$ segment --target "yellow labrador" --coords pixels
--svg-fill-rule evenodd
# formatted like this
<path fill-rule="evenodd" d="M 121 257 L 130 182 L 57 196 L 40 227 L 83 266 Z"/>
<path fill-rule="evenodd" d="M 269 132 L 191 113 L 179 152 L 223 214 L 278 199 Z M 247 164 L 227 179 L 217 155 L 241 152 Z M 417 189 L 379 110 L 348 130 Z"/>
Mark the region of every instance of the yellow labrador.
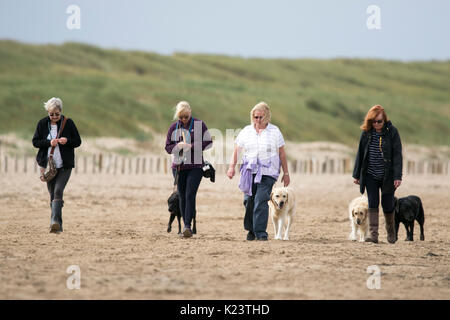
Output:
<path fill-rule="evenodd" d="M 288 187 L 273 188 L 270 198 L 269 205 L 269 210 L 272 220 L 274 226 L 275 238 L 281 240 L 282 238 L 282 233 L 284 232 L 283 240 L 289 240 L 289 232 L 290 228 L 296 209 L 296 204 L 295 195 L 293 189 Z"/>
<path fill-rule="evenodd" d="M 352 230 L 348 238 L 353 241 L 359 240 L 360 242 L 364 242 L 366 236 L 368 236 L 369 223 L 368 220 L 368 200 L 366 196 L 361 196 L 352 200 L 349 206 L 349 218 L 351 223 Z M 357 238 L 359 234 L 359 239 Z"/>

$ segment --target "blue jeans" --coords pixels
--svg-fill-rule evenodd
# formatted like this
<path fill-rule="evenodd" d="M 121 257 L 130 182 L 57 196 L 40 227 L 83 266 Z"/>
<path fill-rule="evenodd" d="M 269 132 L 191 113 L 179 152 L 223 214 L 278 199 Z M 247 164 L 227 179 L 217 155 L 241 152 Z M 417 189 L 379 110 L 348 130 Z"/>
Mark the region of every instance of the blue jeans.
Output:
<path fill-rule="evenodd" d="M 245 195 L 244 198 L 245 213 L 244 222 L 244 229 L 253 232 L 257 238 L 265 237 L 269 236 L 266 231 L 268 222 L 269 208 L 268 203 L 272 189 L 272 188 L 276 181 L 273 177 L 267 176 L 262 176 L 262 179 L 260 183 L 256 184 L 254 182 L 255 175 L 253 175 L 252 192 L 252 196 Z"/>
<path fill-rule="evenodd" d="M 178 189 L 179 197 L 180 209 L 185 227 L 190 228 L 192 219 L 194 217 L 196 209 L 196 196 L 203 174 L 202 168 L 191 168 L 193 169 L 180 170 L 178 178 Z"/>

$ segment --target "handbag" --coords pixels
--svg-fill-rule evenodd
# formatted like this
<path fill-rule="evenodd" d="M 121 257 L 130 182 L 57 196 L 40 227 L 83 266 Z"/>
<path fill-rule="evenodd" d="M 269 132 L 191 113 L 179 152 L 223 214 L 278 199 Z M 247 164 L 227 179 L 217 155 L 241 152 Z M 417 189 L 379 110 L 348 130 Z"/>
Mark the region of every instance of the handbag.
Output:
<path fill-rule="evenodd" d="M 215 170 L 211 163 L 207 161 L 205 161 L 205 163 L 203 167 L 202 166 L 203 173 L 203 177 L 208 178 L 209 178 L 211 182 L 215 182 Z"/>
<path fill-rule="evenodd" d="M 56 165 L 53 159 L 54 150 L 57 147 L 53 146 L 50 152 L 46 169 L 42 175 L 42 179 L 40 179 L 44 182 L 48 182 L 52 180 L 56 175 L 57 174 L 57 170 Z M 64 117 L 61 127 L 57 135 L 56 139 L 60 139 L 59 138 L 65 126 L 67 119 L 68 118 Z"/>

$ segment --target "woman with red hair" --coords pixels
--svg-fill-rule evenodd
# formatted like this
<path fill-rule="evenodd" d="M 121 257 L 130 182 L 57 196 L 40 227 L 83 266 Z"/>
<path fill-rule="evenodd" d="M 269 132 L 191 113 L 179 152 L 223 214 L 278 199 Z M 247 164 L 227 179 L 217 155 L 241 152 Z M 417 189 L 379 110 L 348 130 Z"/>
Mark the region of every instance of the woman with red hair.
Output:
<path fill-rule="evenodd" d="M 396 239 L 396 235 L 394 219 L 394 194 L 396 189 L 401 185 L 402 175 L 402 145 L 398 131 L 388 119 L 385 111 L 383 107 L 379 105 L 375 105 L 368 112 L 363 123 L 360 127 L 363 131 L 361 135 L 353 173 L 354 183 L 360 185 L 360 191 L 362 195 L 366 189 L 367 191 L 368 200 L 369 236 L 364 241 L 378 243 L 378 234 L 379 206 L 380 200 L 379 191 L 381 188 L 381 203 L 385 218 L 388 243 L 395 243 Z"/>

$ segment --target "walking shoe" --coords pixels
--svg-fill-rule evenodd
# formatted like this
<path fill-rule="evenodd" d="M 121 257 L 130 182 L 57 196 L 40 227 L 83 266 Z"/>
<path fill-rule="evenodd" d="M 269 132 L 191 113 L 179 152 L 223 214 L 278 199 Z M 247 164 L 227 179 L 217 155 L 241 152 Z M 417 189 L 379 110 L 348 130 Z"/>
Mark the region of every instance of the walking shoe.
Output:
<path fill-rule="evenodd" d="M 246 240 L 251 241 L 255 240 L 255 234 L 251 231 L 249 231 L 247 235 Z"/>
<path fill-rule="evenodd" d="M 50 233 L 59 233 L 61 231 L 61 227 L 59 223 L 57 222 L 53 222 L 50 227 Z"/>
<path fill-rule="evenodd" d="M 185 227 L 183 230 L 183 237 L 187 238 L 192 237 L 192 232 L 190 228 L 189 227 Z"/>
<path fill-rule="evenodd" d="M 268 241 L 268 238 L 265 236 L 261 237 L 260 237 L 255 240 L 259 241 Z"/>

